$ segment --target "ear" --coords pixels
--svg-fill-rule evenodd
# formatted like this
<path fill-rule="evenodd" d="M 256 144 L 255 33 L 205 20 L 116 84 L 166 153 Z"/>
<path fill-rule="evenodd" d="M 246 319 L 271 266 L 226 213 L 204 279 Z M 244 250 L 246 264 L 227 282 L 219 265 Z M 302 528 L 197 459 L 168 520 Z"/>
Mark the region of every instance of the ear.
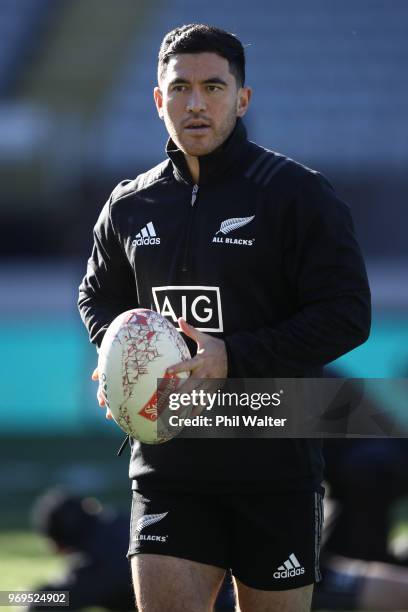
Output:
<path fill-rule="evenodd" d="M 247 112 L 252 95 L 252 88 L 248 87 L 241 87 L 238 92 L 237 105 L 237 117 L 243 117 Z"/>
<path fill-rule="evenodd" d="M 159 87 L 155 87 L 154 90 L 154 97 L 156 108 L 159 116 L 162 121 L 164 117 L 163 110 L 163 96 L 161 91 Z"/>

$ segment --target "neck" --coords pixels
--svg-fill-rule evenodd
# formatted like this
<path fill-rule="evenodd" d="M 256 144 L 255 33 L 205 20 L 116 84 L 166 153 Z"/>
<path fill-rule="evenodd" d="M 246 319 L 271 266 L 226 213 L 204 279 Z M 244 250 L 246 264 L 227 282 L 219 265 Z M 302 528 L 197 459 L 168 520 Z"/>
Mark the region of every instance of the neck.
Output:
<path fill-rule="evenodd" d="M 198 185 L 199 179 L 199 177 L 200 169 L 198 157 L 192 156 L 185 154 L 185 158 L 190 172 L 194 183 Z"/>
<path fill-rule="evenodd" d="M 234 129 L 227 139 L 216 149 L 211 152 L 200 156 L 188 155 L 170 137 L 166 146 L 166 152 L 172 163 L 174 176 L 178 181 L 189 184 L 196 184 L 204 185 L 212 181 L 220 179 L 226 172 L 231 170 L 238 159 L 242 155 L 249 143 L 246 136 L 246 130 L 239 119 Z"/>

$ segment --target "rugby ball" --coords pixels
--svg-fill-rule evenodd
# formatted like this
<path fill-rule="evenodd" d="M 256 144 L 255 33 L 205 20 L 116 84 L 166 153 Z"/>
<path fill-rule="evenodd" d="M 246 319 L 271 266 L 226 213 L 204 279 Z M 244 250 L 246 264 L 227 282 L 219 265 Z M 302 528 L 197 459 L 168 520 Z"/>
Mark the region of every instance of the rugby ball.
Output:
<path fill-rule="evenodd" d="M 174 375 L 168 375 L 166 371 L 168 367 L 192 357 L 181 335 L 171 323 L 161 315 L 151 310 L 138 308 L 124 312 L 114 319 L 105 333 L 99 352 L 98 367 L 100 387 L 114 419 L 121 429 L 141 443 L 156 444 L 164 442 L 175 436 L 179 432 L 176 428 L 168 426 L 169 407 L 166 399 L 170 393 L 175 391 L 189 374 L 184 372 Z M 182 416 L 189 416 L 192 408 L 186 407 Z M 162 388 L 158 388 L 157 379 L 163 379 Z"/>

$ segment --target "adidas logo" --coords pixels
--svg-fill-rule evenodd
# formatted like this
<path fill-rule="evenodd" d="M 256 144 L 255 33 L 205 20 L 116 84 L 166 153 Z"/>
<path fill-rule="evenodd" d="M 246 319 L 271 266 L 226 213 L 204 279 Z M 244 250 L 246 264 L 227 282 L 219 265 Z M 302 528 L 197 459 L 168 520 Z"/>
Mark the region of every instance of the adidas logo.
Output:
<path fill-rule="evenodd" d="M 281 565 L 277 569 L 272 576 L 276 579 L 279 579 L 293 577 L 304 574 L 306 570 L 300 564 L 296 556 L 292 553 L 286 561 Z"/>
<path fill-rule="evenodd" d="M 160 239 L 157 235 L 152 222 L 148 222 L 140 231 L 136 236 L 132 243 L 133 246 L 156 245 L 160 244 Z"/>

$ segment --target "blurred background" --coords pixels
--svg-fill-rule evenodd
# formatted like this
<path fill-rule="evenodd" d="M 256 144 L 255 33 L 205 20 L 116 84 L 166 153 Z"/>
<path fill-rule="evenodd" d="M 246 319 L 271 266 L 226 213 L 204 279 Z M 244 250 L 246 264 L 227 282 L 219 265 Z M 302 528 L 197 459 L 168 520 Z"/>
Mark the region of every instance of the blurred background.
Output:
<path fill-rule="evenodd" d="M 374 316 L 371 340 L 336 363 L 339 374 L 358 377 L 408 377 L 408 79 L 408 3 L 404 0 L 359 0 L 352 2 L 317 0 L 251 0 L 217 0 L 206 7 L 183 0 L 0 0 L 0 209 L 1 213 L 0 312 L 0 496 L 0 588 L 21 588 L 54 566 L 37 538 L 27 533 L 29 504 L 45 487 L 58 483 L 128 508 L 127 456 L 114 457 L 122 436 L 113 423 L 106 422 L 94 399 L 95 389 L 89 378 L 97 359 L 76 311 L 77 290 L 92 244 L 92 228 L 100 209 L 115 185 L 124 178 L 131 178 L 164 159 L 165 130 L 154 109 L 152 91 L 156 83 L 156 57 L 162 37 L 169 30 L 184 23 L 200 21 L 217 25 L 237 34 L 247 49 L 247 83 L 254 88 L 253 104 L 246 121 L 250 138 L 323 172 L 352 209 L 356 230 L 366 260 L 373 296 Z M 32 564 L 33 557 L 43 559 L 42 564 Z"/>

